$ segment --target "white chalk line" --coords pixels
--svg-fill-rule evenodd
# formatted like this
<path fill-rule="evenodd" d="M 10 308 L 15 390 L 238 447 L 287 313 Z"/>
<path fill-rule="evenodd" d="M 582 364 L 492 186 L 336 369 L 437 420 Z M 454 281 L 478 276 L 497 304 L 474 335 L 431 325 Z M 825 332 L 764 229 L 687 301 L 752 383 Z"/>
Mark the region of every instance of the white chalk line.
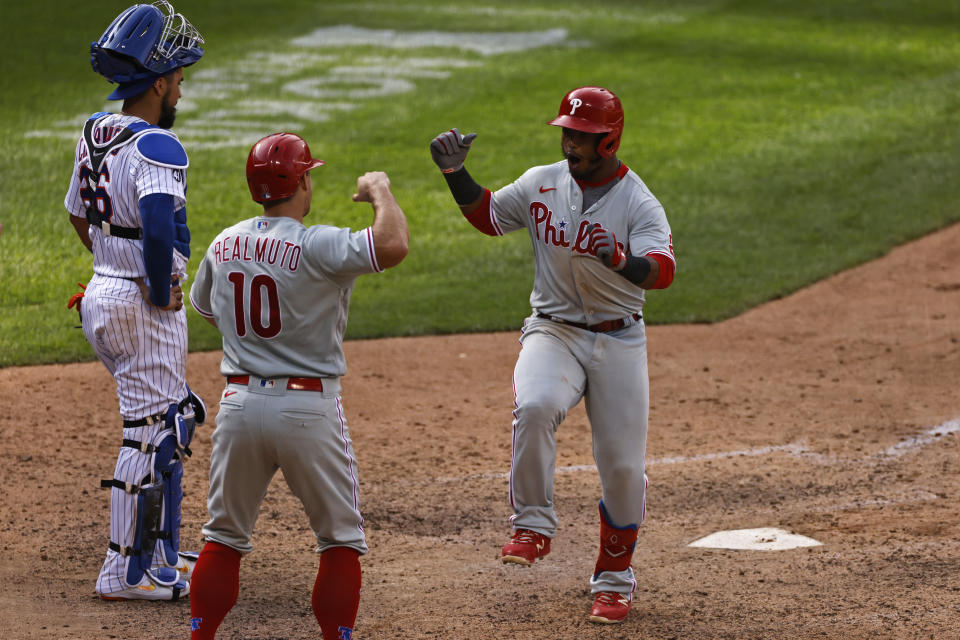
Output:
<path fill-rule="evenodd" d="M 880 454 L 884 456 L 898 457 L 936 441 L 944 436 L 952 434 L 960 431 L 960 418 L 956 418 L 935 427 L 929 429 L 918 435 L 910 437 L 887 449 Z"/>
<path fill-rule="evenodd" d="M 758 457 L 778 453 L 784 453 L 797 458 L 812 459 L 821 464 L 834 464 L 842 459 L 817 453 L 800 444 L 775 445 L 746 449 L 702 454 L 691 456 L 676 456 L 653 459 L 647 462 L 647 466 L 682 464 L 743 457 Z M 898 457 L 931 444 L 946 436 L 960 431 L 960 418 L 956 418 L 928 429 L 870 457 Z M 483 473 L 449 477 L 438 477 L 429 482 L 442 483 L 456 483 L 474 480 L 493 479 L 507 479 L 510 473 Z M 555 468 L 558 475 L 598 470 L 595 463 L 581 465 L 567 465 Z M 874 504 L 867 500 L 851 504 Z M 878 500 L 876 504 L 889 504 Z"/>
<path fill-rule="evenodd" d="M 939 496 L 931 492 L 922 490 L 917 490 L 912 493 L 901 497 L 883 498 L 856 499 L 846 503 L 814 507 L 809 510 L 819 512 L 829 512 L 858 510 L 869 507 L 877 507 L 890 506 L 902 504 L 911 504 L 938 500 Z"/>
<path fill-rule="evenodd" d="M 730 458 L 762 456 L 778 452 L 785 452 L 798 456 L 808 453 L 807 449 L 800 445 L 794 444 L 771 446 L 724 452 L 718 452 L 689 456 L 678 456 L 654 459 L 647 462 L 647 466 L 678 464 Z M 509 477 L 509 473 L 483 473 L 463 476 L 437 478 L 433 481 L 442 483 L 459 482 L 481 479 L 505 479 Z M 583 465 L 568 465 L 555 468 L 556 473 L 563 474 L 597 470 L 596 464 L 585 464 Z"/>

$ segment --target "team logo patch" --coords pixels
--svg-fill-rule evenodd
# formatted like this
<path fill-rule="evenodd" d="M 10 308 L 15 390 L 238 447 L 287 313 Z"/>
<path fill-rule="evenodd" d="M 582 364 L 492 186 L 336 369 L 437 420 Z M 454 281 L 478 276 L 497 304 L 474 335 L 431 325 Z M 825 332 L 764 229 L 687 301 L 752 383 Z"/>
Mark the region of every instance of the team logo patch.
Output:
<path fill-rule="evenodd" d="M 338 640 L 352 640 L 353 629 L 344 626 L 340 626 L 338 629 Z"/>
<path fill-rule="evenodd" d="M 191 631 L 198 631 L 202 623 L 202 617 L 194 617 L 190 619 L 191 627 Z"/>
<path fill-rule="evenodd" d="M 269 225 L 269 221 L 267 220 L 259 220 L 256 222 L 256 226 L 257 230 L 259 230 L 263 231 L 268 229 Z"/>

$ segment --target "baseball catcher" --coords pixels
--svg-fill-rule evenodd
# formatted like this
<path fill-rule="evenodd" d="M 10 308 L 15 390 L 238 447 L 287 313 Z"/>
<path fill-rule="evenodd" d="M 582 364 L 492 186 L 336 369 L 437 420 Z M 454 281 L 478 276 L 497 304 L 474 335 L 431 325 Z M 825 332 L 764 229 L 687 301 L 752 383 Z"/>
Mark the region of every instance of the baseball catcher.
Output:
<path fill-rule="evenodd" d="M 125 9 L 91 45 L 91 67 L 116 86 L 108 99 L 123 101 L 120 113 L 96 112 L 86 121 L 76 147 L 75 164 L 65 204 L 78 237 L 93 256 L 94 275 L 82 293 L 73 296 L 68 306 L 78 308 L 85 337 L 116 382 L 123 427 L 122 442 L 113 476 L 101 484 L 110 490 L 110 540 L 95 590 L 104 600 L 174 600 L 187 595 L 196 554 L 180 551 L 180 537 L 183 464 L 196 426 L 204 421 L 205 407 L 186 384 L 187 328 L 181 288 L 190 254 L 186 207 L 187 153 L 172 131 L 184 68 L 198 61 L 204 53 L 202 36 L 164 0 L 150 4 L 138 4 Z"/>

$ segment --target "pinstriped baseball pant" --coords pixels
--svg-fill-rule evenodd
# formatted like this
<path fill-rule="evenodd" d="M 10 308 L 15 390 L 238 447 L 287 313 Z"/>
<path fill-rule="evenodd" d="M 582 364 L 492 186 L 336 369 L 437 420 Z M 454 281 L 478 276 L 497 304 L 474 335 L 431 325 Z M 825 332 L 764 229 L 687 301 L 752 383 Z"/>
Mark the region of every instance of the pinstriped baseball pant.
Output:
<path fill-rule="evenodd" d="M 122 419 L 134 420 L 165 411 L 170 404 L 178 402 L 187 396 L 185 376 L 187 349 L 187 332 L 185 311 L 162 311 L 145 303 L 135 282 L 124 279 L 95 275 L 88 285 L 82 303 L 82 324 L 85 336 L 100 360 L 115 379 Z M 110 539 L 123 547 L 133 545 L 136 497 L 113 487 L 110 502 Z M 139 484 L 152 468 L 153 457 L 127 447 L 121 447 L 114 471 L 115 479 Z M 97 582 L 97 593 L 107 594 L 124 589 L 127 558 L 109 549 Z M 135 429 L 124 429 L 122 437 L 140 441 L 152 438 L 163 424 Z M 154 552 L 154 564 L 163 564 L 162 553 Z"/>

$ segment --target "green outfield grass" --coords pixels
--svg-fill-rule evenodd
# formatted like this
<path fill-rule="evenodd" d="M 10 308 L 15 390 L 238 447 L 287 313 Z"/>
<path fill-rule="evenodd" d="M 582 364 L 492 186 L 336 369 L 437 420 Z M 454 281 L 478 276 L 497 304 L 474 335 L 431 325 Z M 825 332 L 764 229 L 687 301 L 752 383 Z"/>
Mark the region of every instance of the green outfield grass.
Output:
<path fill-rule="evenodd" d="M 462 219 L 427 151 L 431 137 L 450 126 L 479 133 L 467 165 L 484 187 L 499 188 L 531 166 L 559 160 L 559 130 L 546 125 L 567 89 L 584 84 L 604 84 L 619 94 L 626 110 L 626 127 L 619 156 L 642 177 L 665 206 L 674 235 L 679 270 L 672 288 L 650 293 L 645 319 L 651 323 L 712 322 L 734 316 L 960 219 L 960 2 L 953 0 L 594 2 L 320 2 L 175 1 L 208 40 L 206 57 L 186 74 L 184 103 L 176 127 L 190 154 L 188 211 L 193 240 L 192 273 L 209 241 L 221 228 L 258 212 L 245 189 L 244 164 L 250 139 L 293 126 L 328 165 L 314 171 L 316 194 L 308 221 L 361 228 L 370 222 L 370 206 L 351 203 L 356 177 L 368 169 L 386 170 L 411 223 L 411 253 L 402 265 L 381 275 L 360 278 L 354 292 L 348 338 L 517 329 L 527 313 L 533 265 L 529 238 L 521 232 L 497 240 L 479 234 Z M 127 2 L 77 3 L 55 0 L 38 5 L 4 3 L 6 31 L 0 148 L 0 366 L 84 360 L 94 357 L 65 301 L 92 274 L 90 257 L 77 240 L 62 205 L 82 117 L 104 107 L 109 85 L 89 69 L 88 46 Z M 190 310 L 191 349 L 218 349 L 219 335 Z M 355 26 L 304 41 L 316 28 Z"/>

